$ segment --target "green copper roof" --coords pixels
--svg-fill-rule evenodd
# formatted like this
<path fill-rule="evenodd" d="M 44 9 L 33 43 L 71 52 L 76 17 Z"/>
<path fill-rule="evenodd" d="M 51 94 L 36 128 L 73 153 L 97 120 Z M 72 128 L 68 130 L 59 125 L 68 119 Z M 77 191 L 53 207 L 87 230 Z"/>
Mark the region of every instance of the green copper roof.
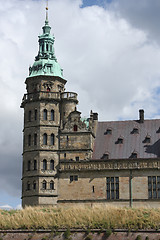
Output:
<path fill-rule="evenodd" d="M 81 121 L 85 123 L 87 128 L 89 128 L 89 118 L 85 117 L 81 118 Z"/>
<path fill-rule="evenodd" d="M 63 78 L 63 71 L 60 66 L 55 56 L 54 49 L 54 43 L 55 39 L 53 35 L 50 34 L 51 27 L 49 25 L 48 19 L 48 15 L 46 15 L 45 26 L 42 27 L 43 31 L 43 34 L 39 36 L 39 50 L 38 54 L 35 58 L 35 61 L 33 65 L 29 67 L 29 77 L 37 76 L 42 75 L 53 76 L 57 76 Z"/>

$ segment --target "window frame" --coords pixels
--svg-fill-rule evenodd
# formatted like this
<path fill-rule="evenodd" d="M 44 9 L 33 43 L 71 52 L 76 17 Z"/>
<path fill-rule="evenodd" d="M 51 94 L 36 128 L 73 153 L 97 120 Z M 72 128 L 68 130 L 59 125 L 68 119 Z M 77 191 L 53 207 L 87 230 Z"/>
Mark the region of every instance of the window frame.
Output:
<path fill-rule="evenodd" d="M 78 127 L 77 124 L 74 124 L 73 129 L 74 132 L 77 132 L 78 131 Z"/>
<path fill-rule="evenodd" d="M 34 112 L 34 120 L 37 121 L 37 109 L 35 109 Z"/>
<path fill-rule="evenodd" d="M 34 168 L 32 169 L 37 170 L 37 160 L 34 160 Z"/>
<path fill-rule="evenodd" d="M 55 121 L 55 112 L 53 108 L 51 111 L 51 121 Z"/>
<path fill-rule="evenodd" d="M 43 120 L 46 121 L 47 121 L 47 117 L 48 113 L 47 109 L 44 109 L 43 112 Z"/>
<path fill-rule="evenodd" d="M 50 145 L 53 146 L 55 145 L 55 135 L 52 133 L 50 136 Z"/>
<path fill-rule="evenodd" d="M 28 137 L 28 145 L 30 148 L 31 144 L 31 134 L 29 134 Z"/>
<path fill-rule="evenodd" d="M 50 162 L 50 170 L 53 171 L 55 170 L 55 163 L 53 159 L 51 159 Z"/>
<path fill-rule="evenodd" d="M 37 185 L 35 180 L 34 182 L 33 180 L 33 190 L 37 190 L 36 189 L 37 186 L 35 185 Z"/>
<path fill-rule="evenodd" d="M 34 146 L 37 146 L 37 133 L 34 133 Z"/>
<path fill-rule="evenodd" d="M 48 181 L 44 180 L 42 182 L 42 189 L 45 190 L 47 189 L 47 182 Z"/>
<path fill-rule="evenodd" d="M 113 201 L 114 200 L 119 200 L 119 177 L 106 177 L 106 199 L 109 200 Z"/>
<path fill-rule="evenodd" d="M 48 138 L 47 140 L 48 136 L 45 132 L 43 135 L 43 145 L 47 145 L 47 142 Z"/>
<path fill-rule="evenodd" d="M 33 111 L 29 110 L 28 115 L 28 121 L 31 122 L 32 118 L 32 112 Z"/>
<path fill-rule="evenodd" d="M 47 170 L 47 160 L 45 159 L 43 159 L 43 166 L 42 170 L 45 171 Z"/>
<path fill-rule="evenodd" d="M 27 165 L 27 171 L 31 171 L 31 162 L 32 161 L 28 160 Z"/>
<path fill-rule="evenodd" d="M 156 199 L 160 199 L 160 176 L 148 176 L 148 199 L 152 200 Z"/>
<path fill-rule="evenodd" d="M 55 190 L 55 187 L 54 189 L 55 184 L 53 180 L 51 180 L 50 183 L 50 190 Z"/>
<path fill-rule="evenodd" d="M 78 175 L 70 175 L 70 183 L 74 181 L 78 181 Z"/>

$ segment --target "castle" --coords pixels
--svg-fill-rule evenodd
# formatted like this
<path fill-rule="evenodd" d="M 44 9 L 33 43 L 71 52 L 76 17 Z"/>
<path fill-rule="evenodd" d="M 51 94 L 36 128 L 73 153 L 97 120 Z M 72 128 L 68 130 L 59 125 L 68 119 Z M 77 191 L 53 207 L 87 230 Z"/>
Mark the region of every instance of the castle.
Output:
<path fill-rule="evenodd" d="M 81 119 L 81 113 L 77 109 L 77 93 L 71 92 L 65 92 L 65 87 L 66 81 L 63 77 L 63 72 L 57 61 L 54 51 L 54 36 L 50 34 L 51 28 L 48 21 L 48 9 L 47 7 L 45 24 L 43 27 L 43 34 L 39 36 L 39 50 L 34 63 L 29 69 L 29 74 L 25 82 L 27 91 L 22 100 L 21 107 L 24 108 L 23 153 L 22 196 L 22 206 L 46 205 L 79 204 L 113 204 L 123 206 L 159 206 L 160 196 L 160 119 L 150 120 L 144 120 L 144 109 L 139 111 L 139 120 L 121 121 L 98 122 L 98 114 L 91 111 L 89 119 Z"/>

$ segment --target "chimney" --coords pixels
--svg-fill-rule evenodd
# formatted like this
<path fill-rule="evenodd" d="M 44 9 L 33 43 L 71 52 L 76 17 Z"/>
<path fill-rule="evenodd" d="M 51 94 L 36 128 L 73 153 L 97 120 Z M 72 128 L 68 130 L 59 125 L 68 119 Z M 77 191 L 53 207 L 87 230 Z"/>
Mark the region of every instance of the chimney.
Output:
<path fill-rule="evenodd" d="M 98 120 L 98 113 L 93 113 L 93 120 Z"/>
<path fill-rule="evenodd" d="M 140 123 L 144 123 L 144 111 L 145 110 L 141 109 L 139 111 L 139 121 Z"/>

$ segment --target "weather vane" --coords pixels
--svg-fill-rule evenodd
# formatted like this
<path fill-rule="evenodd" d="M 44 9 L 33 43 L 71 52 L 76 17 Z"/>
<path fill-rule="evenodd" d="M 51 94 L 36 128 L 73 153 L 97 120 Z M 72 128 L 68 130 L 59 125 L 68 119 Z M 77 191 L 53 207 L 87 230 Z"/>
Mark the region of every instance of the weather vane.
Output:
<path fill-rule="evenodd" d="M 46 10 L 48 10 L 48 0 L 46 0 Z"/>
<path fill-rule="evenodd" d="M 46 21 L 48 21 L 48 0 L 46 0 Z"/>

